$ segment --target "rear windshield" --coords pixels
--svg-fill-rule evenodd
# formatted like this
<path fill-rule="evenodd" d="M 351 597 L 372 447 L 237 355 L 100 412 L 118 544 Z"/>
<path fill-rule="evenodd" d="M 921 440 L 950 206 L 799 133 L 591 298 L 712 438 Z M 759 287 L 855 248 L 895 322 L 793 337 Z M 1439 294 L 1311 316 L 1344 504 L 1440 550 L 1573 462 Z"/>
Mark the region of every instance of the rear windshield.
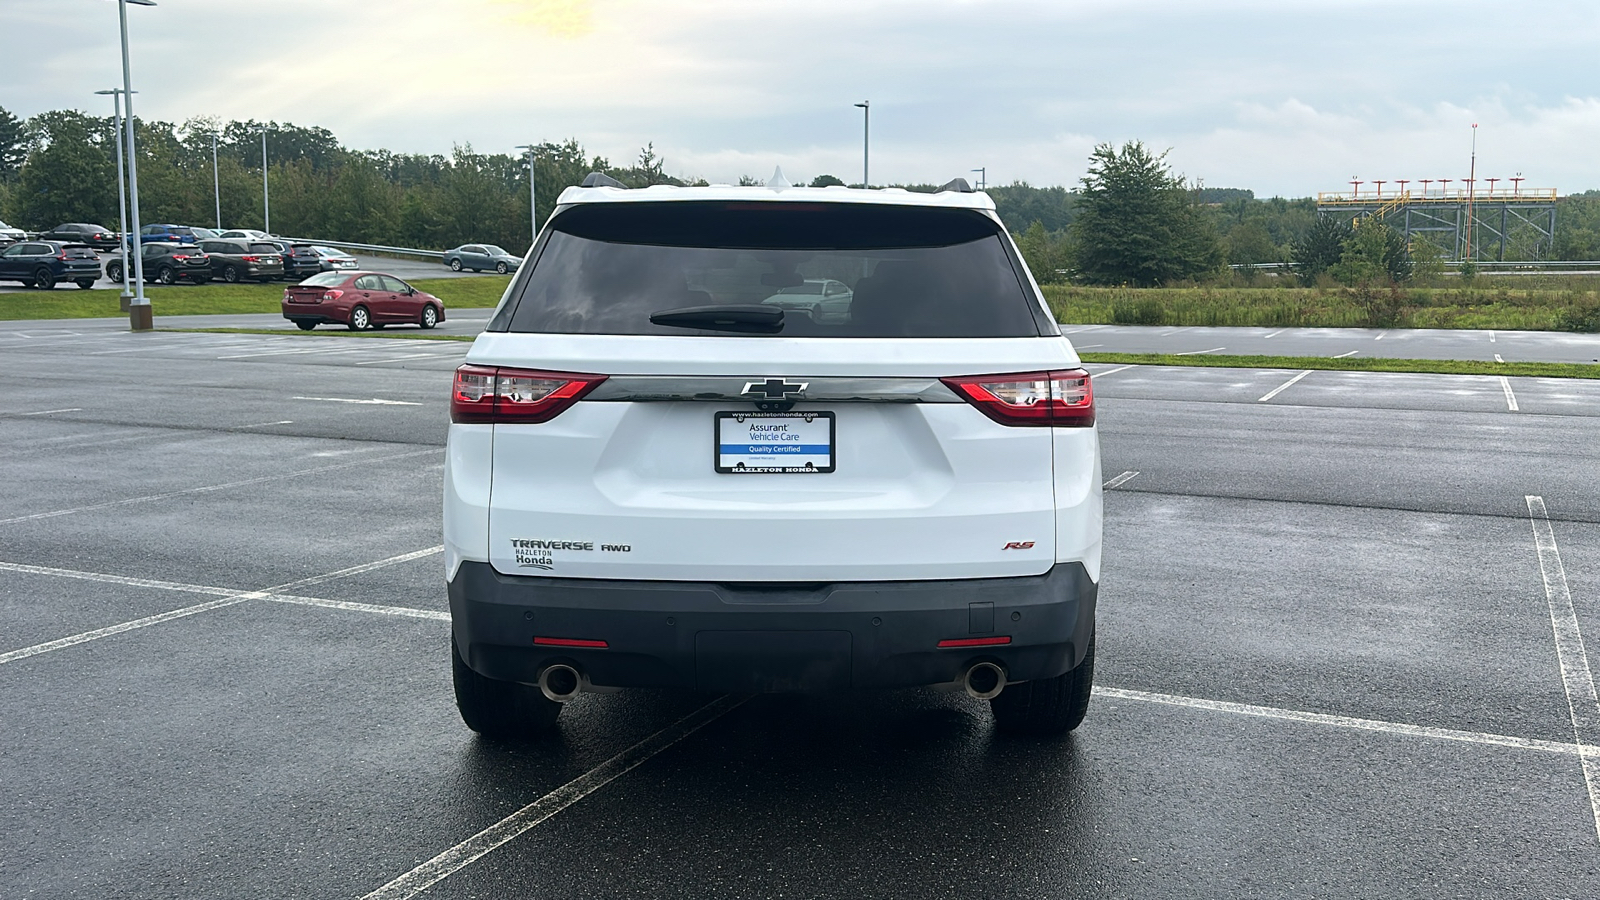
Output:
<path fill-rule="evenodd" d="M 651 315 L 694 307 L 753 307 L 782 312 L 782 325 L 768 333 L 784 337 L 1031 337 L 1056 331 L 1022 282 L 996 222 L 971 210 L 830 203 L 718 202 L 577 205 L 554 218 L 534 268 L 490 329 L 529 333 L 707 335 L 750 334 L 651 323 Z M 844 285 L 823 297 L 819 288 L 830 281 Z"/>
<path fill-rule="evenodd" d="M 252 243 L 250 246 L 250 252 L 254 253 L 275 254 L 279 252 L 278 248 L 274 245 L 269 243 Z"/>
<path fill-rule="evenodd" d="M 98 259 L 98 256 L 93 249 L 85 246 L 69 247 L 65 248 L 65 256 L 68 258 L 81 259 Z"/>
<path fill-rule="evenodd" d="M 303 280 L 298 284 L 310 286 L 334 286 L 340 284 L 350 277 L 348 272 L 324 272 Z"/>

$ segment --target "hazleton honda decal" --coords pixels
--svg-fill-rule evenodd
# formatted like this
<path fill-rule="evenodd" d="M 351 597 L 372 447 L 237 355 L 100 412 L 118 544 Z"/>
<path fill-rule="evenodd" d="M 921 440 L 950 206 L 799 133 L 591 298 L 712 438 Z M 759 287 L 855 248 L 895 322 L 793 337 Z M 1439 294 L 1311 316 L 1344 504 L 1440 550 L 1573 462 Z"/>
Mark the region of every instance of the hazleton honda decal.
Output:
<path fill-rule="evenodd" d="M 519 567 L 552 570 L 556 562 L 550 554 L 554 551 L 594 551 L 597 545 L 592 541 L 563 541 L 539 539 L 511 539 L 510 543 L 512 547 L 516 563 Z M 600 550 L 608 552 L 631 552 L 631 545 L 605 543 L 598 546 Z"/>
<path fill-rule="evenodd" d="M 1035 541 L 1014 541 L 1007 542 L 1003 548 L 1005 550 L 1024 550 L 1034 548 Z"/>

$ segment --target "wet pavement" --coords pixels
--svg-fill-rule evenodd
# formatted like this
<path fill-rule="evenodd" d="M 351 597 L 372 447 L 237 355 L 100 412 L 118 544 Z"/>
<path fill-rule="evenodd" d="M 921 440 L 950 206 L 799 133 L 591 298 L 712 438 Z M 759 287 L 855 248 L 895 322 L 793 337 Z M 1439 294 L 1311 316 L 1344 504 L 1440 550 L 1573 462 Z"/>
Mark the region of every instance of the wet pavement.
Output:
<path fill-rule="evenodd" d="M 985 704 L 935 691 L 727 698 L 669 691 L 583 695 L 562 712 L 559 736 L 539 745 L 495 745 L 464 729 L 452 705 L 439 524 L 448 377 L 467 344 L 354 338 L 124 332 L 82 323 L 0 323 L 0 441 L 10 470 L 0 500 L 0 820 L 0 895 L 36 897 L 664 897 L 1593 897 L 1600 894 L 1600 813 L 1582 766 L 1600 776 L 1600 719 L 1589 660 L 1572 640 L 1600 632 L 1600 391 L 1584 381 L 1369 373 L 1297 372 L 1094 366 L 1108 489 L 1095 696 L 1086 723 L 1066 741 L 1016 740 L 995 733 Z"/>

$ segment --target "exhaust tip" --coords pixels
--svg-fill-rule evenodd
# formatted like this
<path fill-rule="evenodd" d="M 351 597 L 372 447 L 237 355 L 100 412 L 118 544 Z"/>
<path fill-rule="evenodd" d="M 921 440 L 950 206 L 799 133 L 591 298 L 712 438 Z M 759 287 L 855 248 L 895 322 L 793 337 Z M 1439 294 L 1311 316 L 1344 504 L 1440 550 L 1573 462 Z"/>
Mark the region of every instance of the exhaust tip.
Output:
<path fill-rule="evenodd" d="M 997 664 L 990 662 L 980 662 L 970 667 L 963 676 L 962 684 L 969 696 L 981 700 L 989 700 L 999 695 L 1005 687 L 1006 681 L 1004 670 Z"/>
<path fill-rule="evenodd" d="M 570 666 L 562 664 L 557 664 L 546 667 L 539 676 L 538 685 L 545 697 L 554 702 L 565 703 L 575 698 L 580 691 L 583 681 L 577 670 Z"/>

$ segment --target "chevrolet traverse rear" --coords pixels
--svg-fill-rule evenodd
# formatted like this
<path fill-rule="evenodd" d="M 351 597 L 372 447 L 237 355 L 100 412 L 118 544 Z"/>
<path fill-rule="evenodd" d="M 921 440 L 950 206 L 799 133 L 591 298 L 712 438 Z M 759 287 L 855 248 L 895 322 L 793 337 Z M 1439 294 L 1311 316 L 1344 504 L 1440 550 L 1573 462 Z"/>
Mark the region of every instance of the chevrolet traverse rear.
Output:
<path fill-rule="evenodd" d="M 457 702 L 466 724 L 487 736 L 526 737 L 553 726 L 562 704 L 583 691 L 652 686 L 752 693 L 927 686 L 960 689 L 989 702 L 1000 728 L 1058 735 L 1080 724 L 1090 699 L 1102 517 L 1099 450 L 1091 379 L 1058 328 L 987 197 L 958 181 L 937 193 L 835 188 L 730 187 L 624 189 L 597 175 L 567 191 L 454 381 L 445 483 L 444 524 Z M 795 305 L 785 293 L 812 281 L 840 282 L 841 304 Z"/>

